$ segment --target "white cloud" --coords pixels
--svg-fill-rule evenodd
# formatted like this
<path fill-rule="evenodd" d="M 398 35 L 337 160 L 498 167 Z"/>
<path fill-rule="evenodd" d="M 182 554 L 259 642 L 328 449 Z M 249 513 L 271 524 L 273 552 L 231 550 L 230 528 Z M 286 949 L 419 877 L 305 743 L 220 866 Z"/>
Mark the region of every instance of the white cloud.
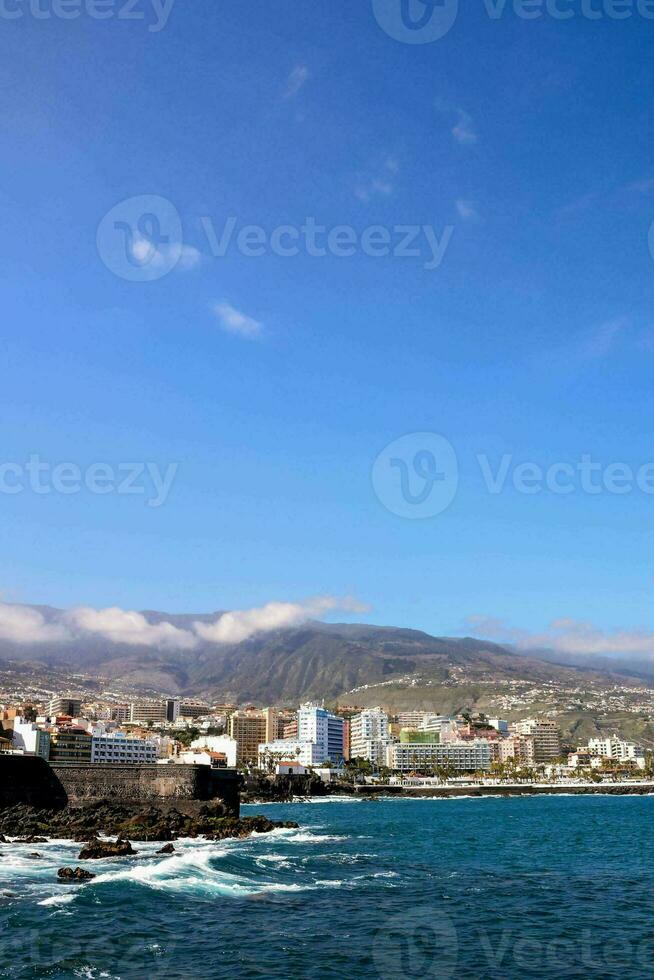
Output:
<path fill-rule="evenodd" d="M 458 143 L 470 145 L 476 143 L 478 138 L 471 116 L 461 109 L 457 109 L 458 119 L 451 132 Z"/>
<path fill-rule="evenodd" d="M 6 640 L 16 643 L 29 643 L 58 642 L 68 639 L 68 632 L 63 625 L 56 623 L 47 623 L 44 616 L 37 610 L 24 606 L 0 603 L 0 639 Z"/>
<path fill-rule="evenodd" d="M 159 647 L 169 649 L 188 649 L 197 645 L 197 638 L 191 633 L 166 622 L 154 624 L 149 623 L 143 614 L 114 607 L 98 610 L 88 607 L 79 607 L 66 612 L 64 619 L 78 631 L 99 635 L 111 642 Z"/>
<path fill-rule="evenodd" d="M 59 642 L 81 640 L 90 635 L 100 637 L 110 643 L 174 650 L 194 649 L 201 640 L 216 643 L 238 643 L 256 634 L 291 627 L 313 618 L 319 618 L 334 610 L 352 613 L 366 612 L 367 607 L 350 597 L 317 596 L 302 602 L 271 602 L 259 608 L 227 612 L 211 623 L 193 622 L 193 630 L 180 628 L 168 622 L 151 623 L 142 613 L 114 607 L 99 609 L 83 606 L 57 613 L 55 621 L 49 623 L 38 610 L 27 606 L 13 605 L 0 602 L 0 639 L 18 643 Z"/>
<path fill-rule="evenodd" d="M 568 654 L 613 656 L 636 655 L 654 659 L 654 631 L 641 628 L 627 629 L 623 628 L 603 629 L 590 623 L 569 618 L 560 618 L 552 621 L 546 629 L 539 632 L 510 627 L 501 620 L 483 616 L 469 616 L 465 622 L 466 628 L 475 635 L 511 644 L 523 651 L 545 648 Z"/>
<path fill-rule="evenodd" d="M 239 311 L 228 303 L 224 301 L 216 304 L 213 308 L 213 311 L 219 319 L 222 329 L 228 332 L 250 339 L 258 336 L 262 333 L 263 324 L 251 317 Z"/>
<path fill-rule="evenodd" d="M 200 262 L 201 254 L 195 247 L 176 242 L 156 246 L 148 239 L 142 236 L 135 239 L 131 246 L 132 257 L 145 266 L 156 268 L 167 267 L 174 267 L 185 271 L 193 268 Z"/>
<path fill-rule="evenodd" d="M 463 199 L 457 199 L 455 202 L 455 206 L 460 218 L 466 221 L 479 220 L 479 214 L 471 201 Z"/>
<path fill-rule="evenodd" d="M 259 633 L 295 626 L 309 619 L 320 617 L 331 611 L 338 610 L 349 612 L 364 612 L 366 607 L 350 597 L 339 598 L 330 596 L 318 596 L 299 603 L 279 602 L 271 602 L 261 607 L 248 610 L 232 611 L 224 614 L 213 623 L 194 622 L 194 629 L 202 639 L 216 643 L 239 643 Z"/>
<path fill-rule="evenodd" d="M 296 96 L 300 90 L 306 83 L 310 76 L 307 66 L 302 64 L 294 67 L 288 77 L 283 95 L 283 99 L 290 99 Z"/>
<path fill-rule="evenodd" d="M 377 196 L 386 197 L 390 196 L 394 190 L 394 178 L 399 172 L 399 163 L 393 156 L 387 156 L 375 171 L 359 175 L 357 185 L 354 192 L 358 199 L 366 203 L 372 198 Z"/>

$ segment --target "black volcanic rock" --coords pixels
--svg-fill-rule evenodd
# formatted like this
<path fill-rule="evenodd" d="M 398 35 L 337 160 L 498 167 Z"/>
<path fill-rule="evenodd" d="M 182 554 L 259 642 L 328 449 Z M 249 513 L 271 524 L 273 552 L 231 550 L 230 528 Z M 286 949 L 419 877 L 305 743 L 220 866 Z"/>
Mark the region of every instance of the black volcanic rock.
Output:
<path fill-rule="evenodd" d="M 44 810 L 22 805 L 0 809 L 0 833 L 13 834 L 16 825 L 35 834 L 39 831 L 47 833 L 50 838 L 73 838 L 86 844 L 80 855 L 80 861 L 87 856 L 110 857 L 134 853 L 129 841 L 169 841 L 178 837 L 193 837 L 206 836 L 210 838 L 243 837 L 255 831 L 264 832 L 285 825 L 262 817 L 233 818 L 225 815 L 225 809 L 220 801 L 177 801 L 175 805 L 145 806 L 104 802 L 97 802 L 54 810 Z M 98 839 L 98 834 L 116 835 L 118 841 L 105 842 Z"/>
<path fill-rule="evenodd" d="M 160 854 L 170 854 L 176 851 L 172 843 L 166 844 L 155 853 Z"/>
<path fill-rule="evenodd" d="M 90 880 L 96 877 L 95 874 L 80 867 L 73 869 L 69 867 L 63 867 L 58 870 L 57 875 L 60 880 L 71 882 L 78 882 Z"/>
<path fill-rule="evenodd" d="M 123 840 L 119 837 L 115 842 L 111 841 L 102 841 L 97 838 L 90 840 L 79 854 L 79 860 L 85 860 L 118 857 L 129 856 L 136 853 L 129 841 Z"/>

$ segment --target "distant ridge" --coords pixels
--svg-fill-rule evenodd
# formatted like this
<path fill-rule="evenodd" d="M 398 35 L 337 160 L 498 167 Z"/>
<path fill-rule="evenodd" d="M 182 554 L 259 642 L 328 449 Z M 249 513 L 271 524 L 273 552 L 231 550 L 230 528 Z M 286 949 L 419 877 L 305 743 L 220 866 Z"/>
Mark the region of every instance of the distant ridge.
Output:
<path fill-rule="evenodd" d="M 169 693 L 223 698 L 240 702 L 293 704 L 305 698 L 346 699 L 350 692 L 359 691 L 358 702 L 367 701 L 368 693 L 382 701 L 385 685 L 407 690 L 406 695 L 394 692 L 395 701 L 432 705 L 438 689 L 480 685 L 503 685 L 517 681 L 566 684 L 626 682 L 616 673 L 554 663 L 549 658 L 524 655 L 492 642 L 471 638 L 436 637 L 418 630 L 362 624 L 331 624 L 313 621 L 297 627 L 262 633 L 236 645 L 201 642 L 194 649 L 167 651 L 150 646 L 115 643 L 91 633 L 82 640 L 57 643 L 20 644 L 0 640 L 0 658 L 82 670 L 112 679 L 114 683 Z M 194 621 L 212 621 L 222 613 L 176 614 L 147 610 L 144 614 L 150 623 L 167 623 L 188 629 Z M 35 606 L 50 622 L 61 612 L 51 607 Z"/>

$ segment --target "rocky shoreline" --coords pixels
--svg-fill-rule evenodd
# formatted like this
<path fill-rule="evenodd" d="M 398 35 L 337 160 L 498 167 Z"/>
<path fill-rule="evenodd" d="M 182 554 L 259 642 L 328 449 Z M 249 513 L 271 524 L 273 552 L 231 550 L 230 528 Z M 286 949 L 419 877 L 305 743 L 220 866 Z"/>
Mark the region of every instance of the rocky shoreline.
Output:
<path fill-rule="evenodd" d="M 49 810 L 20 804 L 0 810 L 0 848 L 6 846 L 1 842 L 9 838 L 16 838 L 25 843 L 40 843 L 52 838 L 72 839 L 84 843 L 96 841 L 99 834 L 114 836 L 123 841 L 154 841 L 169 842 L 181 837 L 203 837 L 210 840 L 246 837 L 253 833 L 266 833 L 281 827 L 298 827 L 297 823 L 290 821 L 274 821 L 262 816 L 239 818 L 225 814 L 225 808 L 217 801 L 182 806 L 168 805 L 116 804 L 106 801 Z"/>

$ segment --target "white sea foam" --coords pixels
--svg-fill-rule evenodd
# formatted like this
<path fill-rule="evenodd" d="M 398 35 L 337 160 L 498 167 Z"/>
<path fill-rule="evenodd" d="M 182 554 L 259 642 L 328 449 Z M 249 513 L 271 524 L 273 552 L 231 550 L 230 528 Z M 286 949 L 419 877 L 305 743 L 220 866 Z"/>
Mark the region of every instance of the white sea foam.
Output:
<path fill-rule="evenodd" d="M 318 843 L 348 840 L 347 836 L 341 835 L 314 834 L 312 831 L 305 832 L 296 832 L 288 838 L 288 843 Z"/>
<path fill-rule="evenodd" d="M 38 902 L 38 906 L 61 906 L 72 903 L 75 898 L 75 893 L 59 894 L 55 894 Z"/>

